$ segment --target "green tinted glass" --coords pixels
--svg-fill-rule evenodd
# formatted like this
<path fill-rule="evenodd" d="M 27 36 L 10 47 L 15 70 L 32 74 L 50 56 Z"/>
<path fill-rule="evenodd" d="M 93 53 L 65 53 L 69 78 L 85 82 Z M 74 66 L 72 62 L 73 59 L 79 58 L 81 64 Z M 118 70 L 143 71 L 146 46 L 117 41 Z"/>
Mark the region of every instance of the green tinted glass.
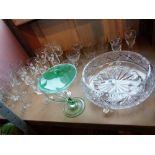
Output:
<path fill-rule="evenodd" d="M 74 66 L 71 64 L 60 64 L 51 68 L 47 71 L 40 77 L 38 82 L 38 86 L 41 91 L 45 93 L 58 93 L 63 91 L 67 89 L 71 84 L 76 76 L 77 72 L 75 66 Z"/>

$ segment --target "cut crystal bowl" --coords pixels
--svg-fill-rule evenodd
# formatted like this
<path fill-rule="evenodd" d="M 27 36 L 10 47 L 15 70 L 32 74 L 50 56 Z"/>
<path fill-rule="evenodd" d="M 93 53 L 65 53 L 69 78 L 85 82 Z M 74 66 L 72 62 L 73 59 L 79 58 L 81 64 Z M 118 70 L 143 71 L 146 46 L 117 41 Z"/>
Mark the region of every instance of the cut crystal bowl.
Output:
<path fill-rule="evenodd" d="M 82 78 L 81 82 L 82 88 L 86 97 L 92 102 L 96 105 L 101 107 L 104 109 L 109 109 L 113 110 L 130 108 L 137 105 L 141 103 L 148 98 L 153 91 L 155 86 L 155 72 L 153 67 L 147 59 L 141 55 L 135 52 L 127 51 L 112 51 L 100 55 L 88 62 L 84 68 L 82 74 Z"/>

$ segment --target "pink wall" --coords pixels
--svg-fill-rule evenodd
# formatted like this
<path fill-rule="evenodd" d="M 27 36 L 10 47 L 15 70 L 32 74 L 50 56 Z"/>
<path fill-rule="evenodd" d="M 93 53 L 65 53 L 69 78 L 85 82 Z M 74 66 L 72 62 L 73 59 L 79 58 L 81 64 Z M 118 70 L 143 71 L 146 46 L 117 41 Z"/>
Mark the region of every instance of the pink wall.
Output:
<path fill-rule="evenodd" d="M 6 72 L 7 72 L 9 68 L 8 69 L 8 64 L 12 64 L 16 63 L 20 60 L 26 60 L 27 56 L 28 57 L 24 51 L 24 50 L 18 42 L 15 37 L 4 22 L 3 20 L 0 20 L 0 79 L 4 79 L 5 80 L 7 79 Z"/>

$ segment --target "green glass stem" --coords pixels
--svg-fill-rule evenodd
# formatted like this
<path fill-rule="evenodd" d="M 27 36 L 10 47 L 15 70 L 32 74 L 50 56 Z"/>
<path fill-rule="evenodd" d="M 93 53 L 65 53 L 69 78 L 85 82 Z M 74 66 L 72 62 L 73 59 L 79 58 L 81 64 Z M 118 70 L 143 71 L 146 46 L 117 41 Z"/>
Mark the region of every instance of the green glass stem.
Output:
<path fill-rule="evenodd" d="M 85 108 L 85 102 L 83 101 L 84 100 L 78 97 L 71 97 L 73 98 L 69 97 L 66 101 L 66 103 L 64 107 L 64 112 L 65 116 L 72 118 L 75 117 L 79 116 L 82 112 L 83 114 L 83 112 Z"/>
<path fill-rule="evenodd" d="M 73 98 L 69 97 L 66 102 L 67 105 L 70 110 L 73 110 L 77 108 L 77 101 L 73 99 L 75 98 Z"/>
<path fill-rule="evenodd" d="M 50 98 L 49 95 L 45 94 L 43 95 L 45 95 L 47 99 L 47 103 L 49 104 L 50 103 L 64 103 L 64 112 L 65 116 L 72 118 L 77 116 L 81 114 L 81 112 L 82 114 L 85 108 L 85 101 L 84 103 L 83 99 L 76 97 L 72 97 L 65 95 L 67 96 L 59 96 L 60 99 Z"/>

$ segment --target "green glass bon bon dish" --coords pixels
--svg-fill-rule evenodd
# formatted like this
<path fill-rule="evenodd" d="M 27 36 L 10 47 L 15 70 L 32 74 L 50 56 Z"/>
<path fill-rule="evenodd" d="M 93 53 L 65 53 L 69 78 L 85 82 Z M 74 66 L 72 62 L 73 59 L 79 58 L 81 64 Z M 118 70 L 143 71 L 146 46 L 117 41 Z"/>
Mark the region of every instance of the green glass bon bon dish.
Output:
<path fill-rule="evenodd" d="M 71 94 L 67 90 L 69 87 L 73 82 L 77 74 L 77 71 L 75 66 L 71 64 L 60 64 L 51 68 L 44 73 L 42 75 L 39 79 L 38 84 L 38 88 L 47 96 L 52 94 L 56 94 L 60 98 L 62 98 L 61 101 L 56 99 L 52 99 L 54 100 L 52 101 L 65 103 L 64 114 L 68 117 L 75 117 L 79 115 L 83 112 L 85 108 L 85 105 L 84 100 L 78 97 L 72 97 L 69 95 L 67 94 Z"/>

